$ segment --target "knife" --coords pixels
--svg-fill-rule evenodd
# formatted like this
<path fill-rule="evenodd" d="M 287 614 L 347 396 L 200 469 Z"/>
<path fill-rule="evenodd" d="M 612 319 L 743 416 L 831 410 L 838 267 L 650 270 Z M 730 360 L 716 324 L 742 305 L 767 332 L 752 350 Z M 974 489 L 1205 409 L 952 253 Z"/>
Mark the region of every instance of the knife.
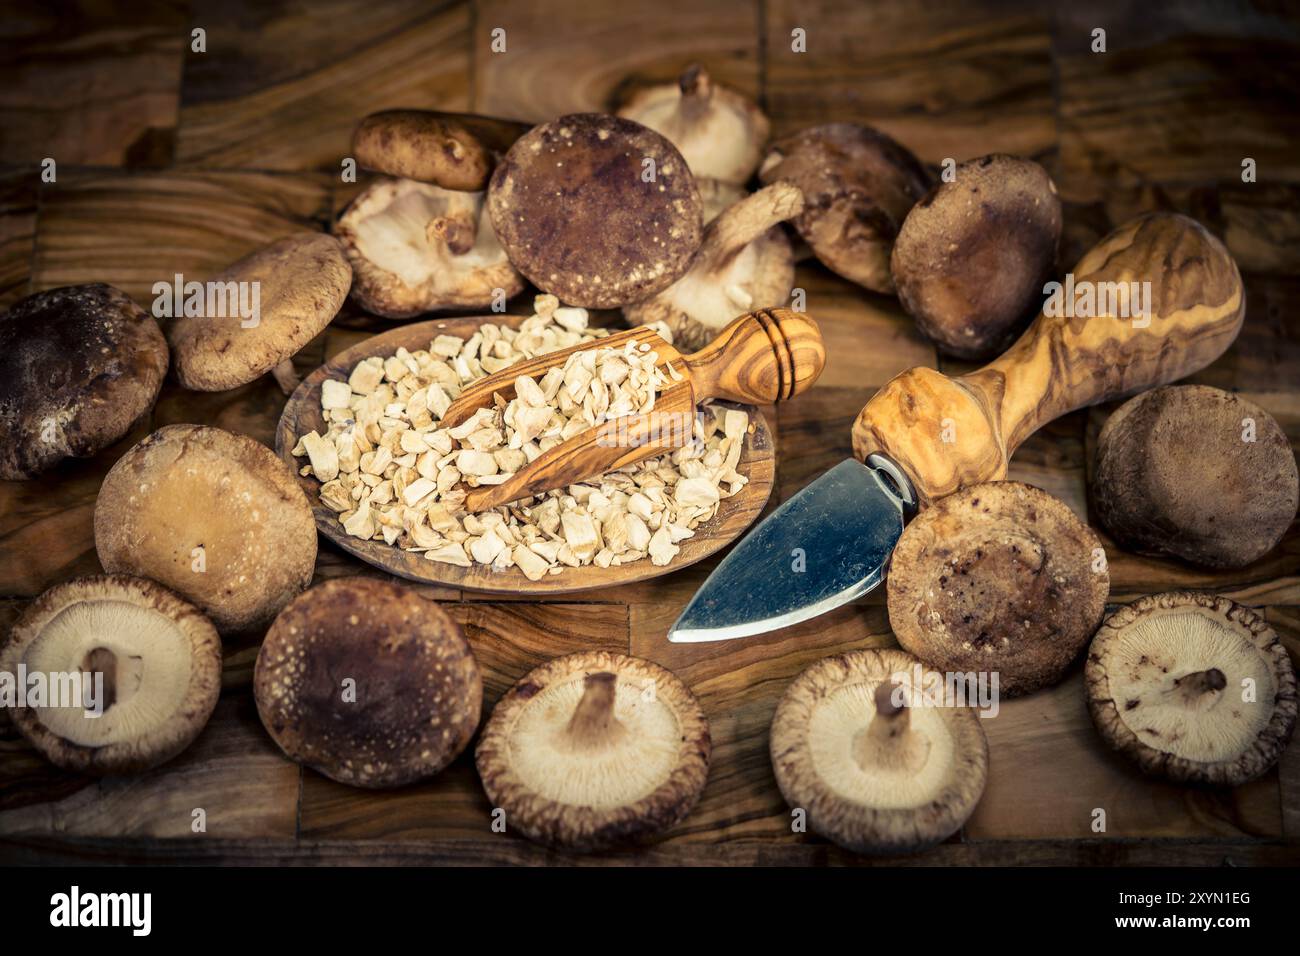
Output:
<path fill-rule="evenodd" d="M 1006 478 L 1009 456 L 1038 428 L 1063 414 L 1177 380 L 1212 363 L 1233 343 L 1244 319 L 1245 297 L 1238 268 L 1223 244 L 1194 220 L 1169 212 L 1142 216 L 1111 232 L 1081 258 L 1064 286 L 1049 282 L 1044 309 L 1007 352 L 982 369 L 952 379 L 929 367 L 911 368 L 892 379 L 864 406 L 852 429 L 853 457 L 832 468 L 770 514 L 726 556 L 689 603 L 668 634 L 673 643 L 705 642 L 747 637 L 808 620 L 868 593 L 885 579 L 892 551 L 913 511 L 971 484 Z"/>

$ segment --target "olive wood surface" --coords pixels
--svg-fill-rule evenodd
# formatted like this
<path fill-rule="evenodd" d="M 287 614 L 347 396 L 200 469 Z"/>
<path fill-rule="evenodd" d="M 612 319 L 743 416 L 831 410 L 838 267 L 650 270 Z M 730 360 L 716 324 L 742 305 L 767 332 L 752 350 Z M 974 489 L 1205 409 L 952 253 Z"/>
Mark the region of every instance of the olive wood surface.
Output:
<path fill-rule="evenodd" d="M 467 568 L 425 559 L 422 553 L 408 552 L 380 541 L 362 540 L 346 534 L 336 514 L 319 501 L 319 479 L 298 474 L 305 461 L 290 454 L 299 437 L 313 430 L 325 432 L 320 400 L 321 383 L 327 379 L 346 381 L 352 369 L 363 359 L 374 355 L 389 357 L 402 347 L 409 350 L 426 349 L 438 334 L 468 338 L 485 322 L 518 326 L 524 316 L 493 315 L 439 319 L 402 325 L 358 343 L 342 351 L 304 379 L 287 401 L 275 432 L 276 453 L 292 467 L 310 502 L 319 532 L 347 552 L 380 569 L 411 580 L 482 592 L 503 592 L 516 595 L 569 593 L 647 580 L 677 570 L 705 558 L 738 537 L 758 517 L 772 491 L 775 470 L 773 437 L 760 410 L 747 406 L 752 426 L 737 470 L 750 479 L 738 494 L 723 500 L 714 518 L 695 529 L 694 536 L 679 542 L 680 552 L 667 566 L 656 566 L 648 559 L 605 569 L 590 565 L 531 581 L 515 566 L 499 572 L 477 564 Z"/>
<path fill-rule="evenodd" d="M 1075 289 L 1093 288 L 1098 308 L 1103 283 L 1128 289 L 1131 282 L 1150 281 L 1149 316 L 1123 316 L 1121 308 L 1091 316 L 1073 316 L 1073 303 L 1049 315 L 1046 309 L 1005 353 L 984 368 L 952 379 L 926 367 L 911 368 L 892 379 L 863 409 L 853 427 L 853 448 L 860 459 L 882 452 L 904 470 L 923 504 L 972 484 L 1005 478 L 1012 453 L 1038 428 L 1068 412 L 1178 380 L 1209 365 L 1233 343 L 1242 326 L 1246 299 L 1238 268 L 1224 246 L 1197 222 L 1177 214 L 1154 214 L 1137 218 L 1111 233 L 1083 256 L 1073 271 Z"/>

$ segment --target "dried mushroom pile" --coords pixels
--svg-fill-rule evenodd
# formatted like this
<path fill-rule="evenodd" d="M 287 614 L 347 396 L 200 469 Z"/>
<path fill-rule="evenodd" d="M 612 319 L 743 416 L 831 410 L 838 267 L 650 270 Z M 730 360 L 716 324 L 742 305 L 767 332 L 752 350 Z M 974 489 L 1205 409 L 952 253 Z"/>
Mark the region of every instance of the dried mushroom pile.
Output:
<path fill-rule="evenodd" d="M 680 449 L 587 481 L 480 513 L 465 511 L 466 489 L 500 483 L 546 451 L 598 423 L 653 410 L 657 392 L 679 372 L 670 364 L 657 368 L 658 355 L 646 344 L 601 349 L 602 331 L 589 329 L 586 309 L 559 307 L 554 295 L 538 296 L 535 314 L 517 329 L 485 323 L 469 340 L 442 334 L 424 351 L 400 350 L 387 360 L 372 356 L 355 367 L 347 381 L 324 381 L 320 395 L 328 431 L 303 435 L 292 453 L 309 461 L 301 471 L 321 480 L 320 500 L 337 514 L 348 535 L 367 540 L 380 540 L 431 560 L 468 568 L 477 563 L 501 571 L 515 566 L 530 580 L 591 564 L 605 568 L 648 558 L 657 566 L 667 565 L 695 528 L 715 515 L 722 500 L 739 492 L 747 480 L 737 470 L 750 420 L 745 412 L 708 405 L 694 422 L 695 441 Z M 589 341 L 594 347 L 574 353 L 538 381 L 523 375 L 515 380 L 516 397 L 480 410 L 455 428 L 438 427 L 449 405 L 470 382 L 528 358 Z"/>

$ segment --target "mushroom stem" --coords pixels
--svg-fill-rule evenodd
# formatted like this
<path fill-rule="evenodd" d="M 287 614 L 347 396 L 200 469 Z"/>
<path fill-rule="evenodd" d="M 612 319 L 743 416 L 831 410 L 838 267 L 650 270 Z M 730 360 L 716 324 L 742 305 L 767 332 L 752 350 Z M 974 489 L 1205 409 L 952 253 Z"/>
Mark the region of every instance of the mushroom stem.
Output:
<path fill-rule="evenodd" d="M 775 226 L 800 214 L 803 210 L 804 198 L 801 190 L 789 182 L 778 181 L 735 203 L 717 216 L 707 227 L 697 256 L 695 268 L 719 271 L 723 269 L 747 246 Z"/>
<path fill-rule="evenodd" d="M 291 357 L 283 360 L 273 368 L 271 373 L 285 395 L 291 395 L 301 380 L 294 369 Z"/>
<path fill-rule="evenodd" d="M 473 215 L 465 211 L 461 210 L 431 219 L 426 228 L 427 238 L 432 242 L 444 242 L 453 255 L 464 255 L 474 247 L 477 239 L 477 223 Z"/>
<path fill-rule="evenodd" d="M 929 740 L 911 729 L 910 708 L 894 699 L 901 686 L 891 681 L 884 681 L 875 690 L 875 717 L 854 735 L 852 743 L 853 759 L 865 773 L 881 768 L 907 771 L 914 771 L 924 764 L 929 751 Z"/>
<path fill-rule="evenodd" d="M 699 64 L 692 64 L 685 69 L 679 78 L 679 86 L 682 96 L 684 110 L 697 106 L 705 106 L 711 98 L 713 90 L 710 76 L 703 66 Z"/>
<path fill-rule="evenodd" d="M 88 653 L 82 663 L 82 671 L 92 676 L 97 673 L 103 673 L 103 699 L 99 702 L 101 711 L 107 711 L 117 701 L 117 657 L 109 648 L 97 647 Z"/>
<path fill-rule="evenodd" d="M 614 710 L 617 676 L 609 672 L 598 672 L 586 675 L 583 695 L 565 730 L 565 735 L 575 749 L 593 750 L 614 742 L 626 734 L 626 728 L 614 717 Z"/>
<path fill-rule="evenodd" d="M 1213 699 L 1213 695 L 1225 688 L 1227 683 L 1225 674 L 1219 668 L 1210 668 L 1205 670 L 1193 672 L 1175 680 L 1171 693 L 1175 694 L 1186 704 L 1190 706 Z"/>

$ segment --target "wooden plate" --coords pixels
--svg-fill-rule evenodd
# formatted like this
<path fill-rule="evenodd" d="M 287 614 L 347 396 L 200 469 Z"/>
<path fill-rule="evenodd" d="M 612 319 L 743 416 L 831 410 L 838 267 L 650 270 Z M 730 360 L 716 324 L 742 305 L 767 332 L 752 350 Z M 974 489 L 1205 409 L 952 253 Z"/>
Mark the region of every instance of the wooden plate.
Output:
<path fill-rule="evenodd" d="M 319 501 L 319 479 L 298 475 L 298 480 L 310 500 L 319 532 L 345 551 L 378 568 L 407 579 L 484 592 L 560 594 L 641 581 L 678 570 L 707 557 L 736 539 L 759 516 L 771 493 L 774 477 L 773 438 L 763 415 L 753 406 L 739 406 L 749 413 L 754 429 L 747 439 L 738 470 L 750 480 L 738 494 L 722 502 L 716 517 L 696 528 L 694 536 L 679 542 L 680 552 L 668 566 L 657 567 L 648 559 L 606 569 L 591 565 L 529 581 L 517 567 L 498 572 L 477 563 L 468 569 L 433 561 L 379 541 L 365 541 L 345 534 L 336 514 Z M 495 315 L 483 317 L 448 318 L 404 325 L 368 339 L 344 351 L 304 379 L 287 402 L 276 430 L 276 453 L 298 473 L 305 460 L 293 458 L 291 451 L 300 436 L 313 430 L 325 432 L 320 400 L 321 383 L 328 378 L 345 381 L 357 363 L 371 355 L 390 357 L 402 346 L 411 351 L 426 349 L 439 333 L 468 338 L 485 322 L 517 327 L 526 316 Z"/>

